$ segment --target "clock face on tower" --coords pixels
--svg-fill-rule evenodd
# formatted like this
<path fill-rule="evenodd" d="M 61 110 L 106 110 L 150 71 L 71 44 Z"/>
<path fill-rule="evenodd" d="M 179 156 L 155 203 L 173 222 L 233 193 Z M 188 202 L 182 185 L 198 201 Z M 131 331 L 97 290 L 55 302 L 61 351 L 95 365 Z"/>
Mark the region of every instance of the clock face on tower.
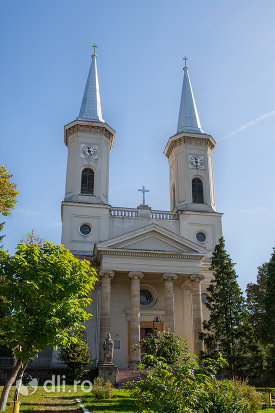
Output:
<path fill-rule="evenodd" d="M 97 159 L 97 147 L 94 145 L 81 145 L 81 157 Z"/>
<path fill-rule="evenodd" d="M 194 169 L 204 169 L 204 160 L 203 156 L 193 155 L 189 155 L 189 167 Z"/>

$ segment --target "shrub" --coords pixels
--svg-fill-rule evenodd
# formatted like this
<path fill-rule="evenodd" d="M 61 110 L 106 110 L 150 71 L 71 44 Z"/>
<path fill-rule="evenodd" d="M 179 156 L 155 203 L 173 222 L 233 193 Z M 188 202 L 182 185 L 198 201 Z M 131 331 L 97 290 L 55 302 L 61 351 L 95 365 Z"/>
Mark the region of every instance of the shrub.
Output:
<path fill-rule="evenodd" d="M 227 380 L 222 381 L 214 381 L 212 386 L 208 388 L 207 394 L 208 402 L 210 403 L 211 409 L 210 408 L 211 413 L 252 413 L 256 410 L 250 410 L 249 402 L 244 398 L 242 393 L 237 385 L 233 381 Z M 205 413 L 210 410 L 203 410 Z"/>
<path fill-rule="evenodd" d="M 196 356 L 186 352 L 182 352 L 181 357 L 181 363 L 177 362 L 174 366 L 170 366 L 162 360 L 155 357 L 151 356 L 152 361 L 147 368 L 145 378 L 137 382 L 131 382 L 129 386 L 135 401 L 135 407 L 137 412 L 150 412 L 152 411 L 162 413 L 198 412 L 202 413 L 210 411 L 211 404 L 208 395 L 208 389 L 212 387 L 212 376 L 221 365 L 223 361 L 221 358 L 217 361 L 208 360 L 204 365 L 199 365 Z"/>
<path fill-rule="evenodd" d="M 153 355 L 147 355 L 146 362 L 146 366 L 140 366 L 141 374 L 146 367 L 145 377 L 140 376 L 140 381 L 136 382 L 132 382 L 128 385 L 135 400 L 135 411 L 140 412 L 179 413 L 181 412 L 198 413 L 255 413 L 260 406 L 260 398 L 253 387 L 248 386 L 246 383 L 236 382 L 229 380 L 219 381 L 215 379 L 215 375 L 225 362 L 220 356 L 218 360 L 212 360 L 209 358 L 199 364 L 196 356 L 190 354 L 183 348 L 180 355 L 180 361 L 175 362 L 173 366 L 169 365 L 164 360 Z"/>
<path fill-rule="evenodd" d="M 67 365 L 66 376 L 67 381 L 72 382 L 75 380 L 80 380 L 85 373 L 89 371 L 87 367 L 91 361 L 91 354 L 86 340 L 83 336 L 83 332 L 77 332 L 74 337 L 71 338 L 71 342 L 65 347 L 60 347 L 58 354 L 58 359 L 62 361 Z"/>
<path fill-rule="evenodd" d="M 97 377 L 94 381 L 93 386 L 92 393 L 95 398 L 100 399 L 109 399 L 113 397 L 113 392 L 114 388 L 112 384 L 108 381 L 104 381 L 104 379 L 100 377 Z"/>
<path fill-rule="evenodd" d="M 249 408 L 250 408 L 249 412 L 252 413 L 257 412 L 260 408 L 261 410 L 262 400 L 262 395 L 256 392 L 256 391 L 255 387 L 248 385 L 246 381 L 242 382 L 238 381 L 234 382 L 233 381 L 233 386 L 237 389 L 242 396 L 249 404 Z"/>
<path fill-rule="evenodd" d="M 142 354 L 142 361 L 144 365 L 147 365 L 149 361 L 148 355 L 154 355 L 158 358 L 162 358 L 165 362 L 171 365 L 175 364 L 178 360 L 182 352 L 187 350 L 186 343 L 182 338 L 173 333 L 168 330 L 164 332 L 158 332 L 155 337 L 151 336 L 148 336 L 142 339 L 137 346 L 134 346 L 135 349 L 137 347 L 145 349 L 145 354 Z"/>

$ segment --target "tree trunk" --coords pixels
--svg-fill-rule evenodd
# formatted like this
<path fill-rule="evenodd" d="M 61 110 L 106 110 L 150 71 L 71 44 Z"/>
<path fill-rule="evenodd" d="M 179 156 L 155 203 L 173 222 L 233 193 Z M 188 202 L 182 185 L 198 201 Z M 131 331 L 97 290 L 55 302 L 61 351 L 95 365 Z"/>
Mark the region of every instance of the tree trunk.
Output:
<path fill-rule="evenodd" d="M 21 389 L 23 375 L 28 363 L 24 363 L 26 364 L 22 364 L 19 370 L 17 378 L 16 386 L 16 390 L 14 396 L 14 402 L 18 401 L 19 394 L 20 392 L 20 387 Z"/>
<path fill-rule="evenodd" d="M 21 360 L 17 360 L 15 365 L 13 368 L 9 378 L 5 384 L 3 389 L 0 401 L 0 411 L 5 411 L 8 397 L 10 389 L 16 379 L 17 375 L 19 370 L 22 365 L 22 361 Z"/>

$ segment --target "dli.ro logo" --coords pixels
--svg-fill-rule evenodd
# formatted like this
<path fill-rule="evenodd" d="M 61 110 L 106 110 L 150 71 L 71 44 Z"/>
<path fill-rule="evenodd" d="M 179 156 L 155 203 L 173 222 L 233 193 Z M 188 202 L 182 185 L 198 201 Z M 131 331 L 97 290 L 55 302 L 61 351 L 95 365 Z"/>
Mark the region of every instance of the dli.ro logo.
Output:
<path fill-rule="evenodd" d="M 58 392 L 56 393 L 64 392 L 75 393 L 79 390 L 78 386 L 80 386 L 81 390 L 88 393 L 92 390 L 92 381 L 88 380 L 81 381 L 76 379 L 70 387 L 66 389 L 66 384 L 65 377 L 67 376 L 62 375 L 62 382 L 60 375 L 53 375 L 51 380 L 46 380 L 42 386 L 43 390 L 47 393 Z M 26 385 L 21 384 L 20 388 L 19 393 L 24 396 L 29 396 L 35 393 L 38 387 L 38 381 L 35 377 L 35 379 L 31 379 Z M 17 381 L 16 386 L 18 389 L 19 385 L 19 381 Z"/>

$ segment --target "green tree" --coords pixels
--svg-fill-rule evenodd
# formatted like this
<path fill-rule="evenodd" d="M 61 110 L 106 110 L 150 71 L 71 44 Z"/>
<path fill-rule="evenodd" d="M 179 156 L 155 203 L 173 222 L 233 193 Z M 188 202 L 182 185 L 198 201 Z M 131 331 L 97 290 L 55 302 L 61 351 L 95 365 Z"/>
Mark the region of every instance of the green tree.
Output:
<path fill-rule="evenodd" d="M 3 245 L 1 244 L 3 239 L 5 236 L 6 235 L 0 235 L 0 248 L 3 248 Z M 5 223 L 3 222 L 1 223 L 0 224 L 0 233 L 3 229 L 3 227 Z"/>
<path fill-rule="evenodd" d="M 262 328 L 263 322 L 265 318 L 265 302 L 266 288 L 268 267 L 268 263 L 264 263 L 264 264 L 258 267 L 257 282 L 247 284 L 246 292 L 247 298 L 247 307 L 249 314 L 249 320 L 254 329 L 256 334 L 260 341 L 262 341 Z"/>
<path fill-rule="evenodd" d="M 59 349 L 58 354 L 58 359 L 64 362 L 67 366 L 66 375 L 66 379 L 72 382 L 75 380 L 80 380 L 84 374 L 88 371 L 87 367 L 91 361 L 91 355 L 88 344 L 83 335 L 82 331 L 75 333 L 70 343 L 66 346 Z"/>
<path fill-rule="evenodd" d="M 213 271 L 213 277 L 207 290 L 209 295 L 206 306 L 210 313 L 209 321 L 204 321 L 203 325 L 205 332 L 200 335 L 206 345 L 209 353 L 213 355 L 219 351 L 227 359 L 229 376 L 234 379 L 238 368 L 242 365 L 242 361 L 246 351 L 245 349 L 246 345 L 251 339 L 252 330 L 249 325 L 248 320 L 248 315 L 245 306 L 245 301 L 237 281 L 237 276 L 232 262 L 230 257 L 226 252 L 224 239 L 221 238 L 215 248 L 211 260 L 211 267 Z"/>
<path fill-rule="evenodd" d="M 65 346 L 71 339 L 70 332 L 87 320 L 90 316 L 84 309 L 90 302 L 89 294 L 96 280 L 96 275 L 89 262 L 76 259 L 64 246 L 56 245 L 45 241 L 42 245 L 19 243 L 13 256 L 0 249 L 0 289 L 3 300 L 3 316 L 0 321 L 0 343 L 11 349 L 16 359 L 16 362 L 11 374 L 4 387 L 0 402 L 0 410 L 4 410 L 10 388 L 17 376 L 21 378 L 25 368 L 29 361 L 36 357 L 38 353 L 48 347 Z"/>
<path fill-rule="evenodd" d="M 10 214 L 11 213 L 11 209 L 15 206 L 16 202 L 16 196 L 19 192 L 16 192 L 16 184 L 11 182 L 10 179 L 11 179 L 13 175 L 9 174 L 5 166 L 0 166 L 0 214 L 6 216 Z"/>
<path fill-rule="evenodd" d="M 265 310 L 263 326 L 263 342 L 269 346 L 270 354 L 268 362 L 268 369 L 271 373 L 274 379 L 275 373 L 275 247 L 274 249 L 271 258 L 267 265 L 266 282 L 266 293 L 264 299 L 264 306 Z"/>
<path fill-rule="evenodd" d="M 16 193 L 16 184 L 12 183 L 10 179 L 13 175 L 9 174 L 7 171 L 6 167 L 2 166 L 0 166 L 0 215 L 8 216 L 11 212 L 16 203 L 16 199 L 15 199 L 18 193 L 17 191 Z M 0 248 L 4 247 L 1 244 L 1 243 L 5 235 L 0 235 Z M 0 224 L 0 232 L 3 230 L 4 222 L 3 222 L 1 223 Z"/>

